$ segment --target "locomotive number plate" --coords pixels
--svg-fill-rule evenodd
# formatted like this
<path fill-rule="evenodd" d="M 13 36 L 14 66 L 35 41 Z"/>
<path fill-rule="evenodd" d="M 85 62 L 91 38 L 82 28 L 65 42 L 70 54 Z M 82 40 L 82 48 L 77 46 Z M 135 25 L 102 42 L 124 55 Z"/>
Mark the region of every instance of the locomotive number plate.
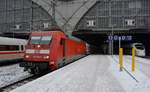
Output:
<path fill-rule="evenodd" d="M 33 56 L 33 58 L 41 58 L 41 56 Z"/>

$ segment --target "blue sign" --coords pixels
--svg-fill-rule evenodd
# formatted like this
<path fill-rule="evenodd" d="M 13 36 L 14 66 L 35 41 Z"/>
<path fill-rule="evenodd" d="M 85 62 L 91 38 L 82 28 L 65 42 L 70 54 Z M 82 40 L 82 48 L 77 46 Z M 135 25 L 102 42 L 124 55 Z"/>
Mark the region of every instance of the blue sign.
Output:
<path fill-rule="evenodd" d="M 128 35 L 123 35 L 121 36 L 115 35 L 113 36 L 108 36 L 108 41 L 112 40 L 117 41 L 120 39 L 122 41 L 131 41 L 132 40 L 132 36 Z"/>

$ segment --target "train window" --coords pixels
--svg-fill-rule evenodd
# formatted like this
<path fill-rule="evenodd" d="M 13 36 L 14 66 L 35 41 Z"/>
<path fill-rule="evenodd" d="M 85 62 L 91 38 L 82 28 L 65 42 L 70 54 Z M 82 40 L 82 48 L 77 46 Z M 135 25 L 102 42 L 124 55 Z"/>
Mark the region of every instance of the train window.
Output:
<path fill-rule="evenodd" d="M 135 45 L 136 48 L 139 49 L 143 50 L 144 48 L 144 46 L 142 45 Z"/>
<path fill-rule="evenodd" d="M 42 36 L 40 43 L 41 44 L 49 44 L 52 38 L 52 36 Z"/>
<path fill-rule="evenodd" d="M 52 36 L 32 36 L 31 38 L 31 42 L 29 43 L 34 44 L 49 44 L 52 38 Z"/>
<path fill-rule="evenodd" d="M 19 46 L 15 45 L 0 45 L 0 51 L 14 51 L 19 50 Z"/>
<path fill-rule="evenodd" d="M 19 50 L 19 46 L 13 45 L 14 46 L 9 46 L 9 50 L 13 51 L 18 50 Z"/>
<path fill-rule="evenodd" d="M 22 44 L 21 46 L 21 51 L 25 50 L 24 49 L 24 46 Z"/>
<path fill-rule="evenodd" d="M 32 36 L 31 39 L 31 43 L 34 44 L 39 44 L 40 42 L 41 36 Z"/>
<path fill-rule="evenodd" d="M 8 48 L 4 45 L 0 45 L 0 51 L 6 51 L 7 49 Z"/>

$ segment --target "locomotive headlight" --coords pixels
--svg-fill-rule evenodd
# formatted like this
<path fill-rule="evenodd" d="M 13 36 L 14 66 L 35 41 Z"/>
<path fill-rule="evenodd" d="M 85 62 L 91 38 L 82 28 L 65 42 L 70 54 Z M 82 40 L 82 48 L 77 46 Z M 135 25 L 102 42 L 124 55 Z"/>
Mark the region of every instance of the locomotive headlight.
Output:
<path fill-rule="evenodd" d="M 49 56 L 45 56 L 42 58 L 46 59 L 49 59 Z"/>
<path fill-rule="evenodd" d="M 39 48 L 42 46 L 38 45 L 36 46 Z"/>
<path fill-rule="evenodd" d="M 25 58 L 29 58 L 29 55 L 26 55 Z"/>

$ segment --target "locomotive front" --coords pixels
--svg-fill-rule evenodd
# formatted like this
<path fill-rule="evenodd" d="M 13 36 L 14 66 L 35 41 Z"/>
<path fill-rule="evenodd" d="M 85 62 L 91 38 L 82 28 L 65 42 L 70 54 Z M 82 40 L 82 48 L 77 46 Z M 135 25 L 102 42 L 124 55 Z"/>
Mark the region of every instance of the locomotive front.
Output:
<path fill-rule="evenodd" d="M 26 47 L 24 59 L 26 61 L 21 64 L 20 65 L 20 66 L 26 68 L 24 69 L 29 71 L 29 72 L 34 74 L 40 72 L 40 71 L 48 69 L 50 58 L 50 45 L 52 41 L 52 36 L 49 34 L 43 34 L 36 32 L 38 33 L 32 33 L 29 41 Z"/>

